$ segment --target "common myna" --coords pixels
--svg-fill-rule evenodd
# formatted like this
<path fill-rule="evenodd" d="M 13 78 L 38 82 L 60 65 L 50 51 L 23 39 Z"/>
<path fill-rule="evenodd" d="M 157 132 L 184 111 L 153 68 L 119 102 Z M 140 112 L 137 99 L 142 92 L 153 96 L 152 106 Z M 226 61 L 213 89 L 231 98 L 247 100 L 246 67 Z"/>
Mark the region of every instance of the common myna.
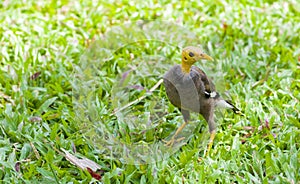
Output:
<path fill-rule="evenodd" d="M 177 130 L 171 140 L 166 142 L 166 146 L 172 146 L 176 140 L 176 137 L 180 132 L 188 123 L 190 119 L 190 111 L 200 113 L 204 118 L 207 122 L 209 126 L 210 138 L 207 149 L 206 154 L 208 154 L 212 146 L 216 133 L 216 125 L 214 119 L 214 110 L 216 106 L 221 106 L 232 109 L 235 113 L 239 113 L 239 109 L 238 109 L 232 104 L 228 101 L 222 99 L 218 92 L 215 91 L 215 87 L 211 80 L 207 76 L 202 70 L 195 66 L 193 66 L 194 63 L 202 59 L 209 60 L 209 61 L 214 60 L 210 56 L 203 52 L 200 48 L 192 46 L 187 46 L 182 51 L 182 58 L 181 65 L 176 65 L 171 68 L 163 77 L 166 93 L 170 101 L 174 106 L 178 107 L 181 112 L 183 116 L 184 122 Z"/>

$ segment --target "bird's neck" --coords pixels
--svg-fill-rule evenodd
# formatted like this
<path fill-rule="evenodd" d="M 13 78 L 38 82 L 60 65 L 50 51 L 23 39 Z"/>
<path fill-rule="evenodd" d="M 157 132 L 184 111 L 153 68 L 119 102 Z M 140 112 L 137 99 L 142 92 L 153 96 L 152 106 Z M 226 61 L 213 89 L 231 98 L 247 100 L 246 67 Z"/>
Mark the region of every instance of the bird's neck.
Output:
<path fill-rule="evenodd" d="M 191 65 L 187 63 L 183 62 L 182 62 L 181 66 L 182 72 L 186 74 L 190 73 Z"/>

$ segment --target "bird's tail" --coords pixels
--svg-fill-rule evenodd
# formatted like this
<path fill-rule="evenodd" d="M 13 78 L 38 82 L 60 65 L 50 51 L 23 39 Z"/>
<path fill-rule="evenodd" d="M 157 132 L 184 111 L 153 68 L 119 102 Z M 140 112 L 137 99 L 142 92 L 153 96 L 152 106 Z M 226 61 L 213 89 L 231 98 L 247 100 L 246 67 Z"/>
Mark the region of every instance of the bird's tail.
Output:
<path fill-rule="evenodd" d="M 225 102 L 231 106 L 231 108 L 235 114 L 242 114 L 241 110 L 236 107 L 236 106 L 232 104 L 232 102 L 228 100 L 224 100 Z"/>
<path fill-rule="evenodd" d="M 235 114 L 239 114 L 242 115 L 242 112 L 234 105 L 233 105 L 231 101 L 222 99 L 219 99 L 216 104 L 216 106 L 224 108 L 228 108 L 232 110 Z"/>

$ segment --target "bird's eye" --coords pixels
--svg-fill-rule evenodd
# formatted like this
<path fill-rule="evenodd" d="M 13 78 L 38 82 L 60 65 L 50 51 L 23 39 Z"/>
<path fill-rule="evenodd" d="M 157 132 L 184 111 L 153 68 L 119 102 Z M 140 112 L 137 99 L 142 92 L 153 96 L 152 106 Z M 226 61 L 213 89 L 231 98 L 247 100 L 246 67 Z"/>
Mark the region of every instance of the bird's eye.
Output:
<path fill-rule="evenodd" d="M 194 56 L 194 53 L 193 52 L 189 52 L 189 56 L 192 57 Z"/>
<path fill-rule="evenodd" d="M 185 58 L 184 56 L 184 60 L 187 60 L 186 56 Z"/>

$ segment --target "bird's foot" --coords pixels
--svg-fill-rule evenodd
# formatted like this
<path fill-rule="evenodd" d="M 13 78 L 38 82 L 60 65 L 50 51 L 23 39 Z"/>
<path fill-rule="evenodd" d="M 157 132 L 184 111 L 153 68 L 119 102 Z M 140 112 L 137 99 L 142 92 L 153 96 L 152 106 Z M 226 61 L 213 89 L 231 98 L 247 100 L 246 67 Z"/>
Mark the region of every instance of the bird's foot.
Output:
<path fill-rule="evenodd" d="M 210 141 L 207 146 L 207 149 L 204 155 L 205 155 L 205 157 L 209 156 L 210 151 L 212 147 L 213 141 L 210 140 Z"/>
<path fill-rule="evenodd" d="M 185 137 L 182 137 L 178 139 L 176 139 L 173 137 L 172 136 L 171 140 L 167 141 L 163 140 L 163 141 L 165 144 L 165 146 L 172 147 L 175 142 L 179 142 L 185 139 Z"/>
<path fill-rule="evenodd" d="M 202 162 L 206 156 L 207 157 L 208 157 L 212 146 L 213 142 L 210 141 L 207 146 L 207 148 L 204 153 L 204 156 L 203 157 L 199 157 L 197 160 L 198 162 Z"/>
<path fill-rule="evenodd" d="M 212 147 L 216 133 L 215 131 L 212 131 L 210 135 L 210 139 L 208 144 L 207 147 L 206 151 L 204 155 L 206 155 L 204 157 L 210 156 L 209 155 L 210 151 Z"/>

